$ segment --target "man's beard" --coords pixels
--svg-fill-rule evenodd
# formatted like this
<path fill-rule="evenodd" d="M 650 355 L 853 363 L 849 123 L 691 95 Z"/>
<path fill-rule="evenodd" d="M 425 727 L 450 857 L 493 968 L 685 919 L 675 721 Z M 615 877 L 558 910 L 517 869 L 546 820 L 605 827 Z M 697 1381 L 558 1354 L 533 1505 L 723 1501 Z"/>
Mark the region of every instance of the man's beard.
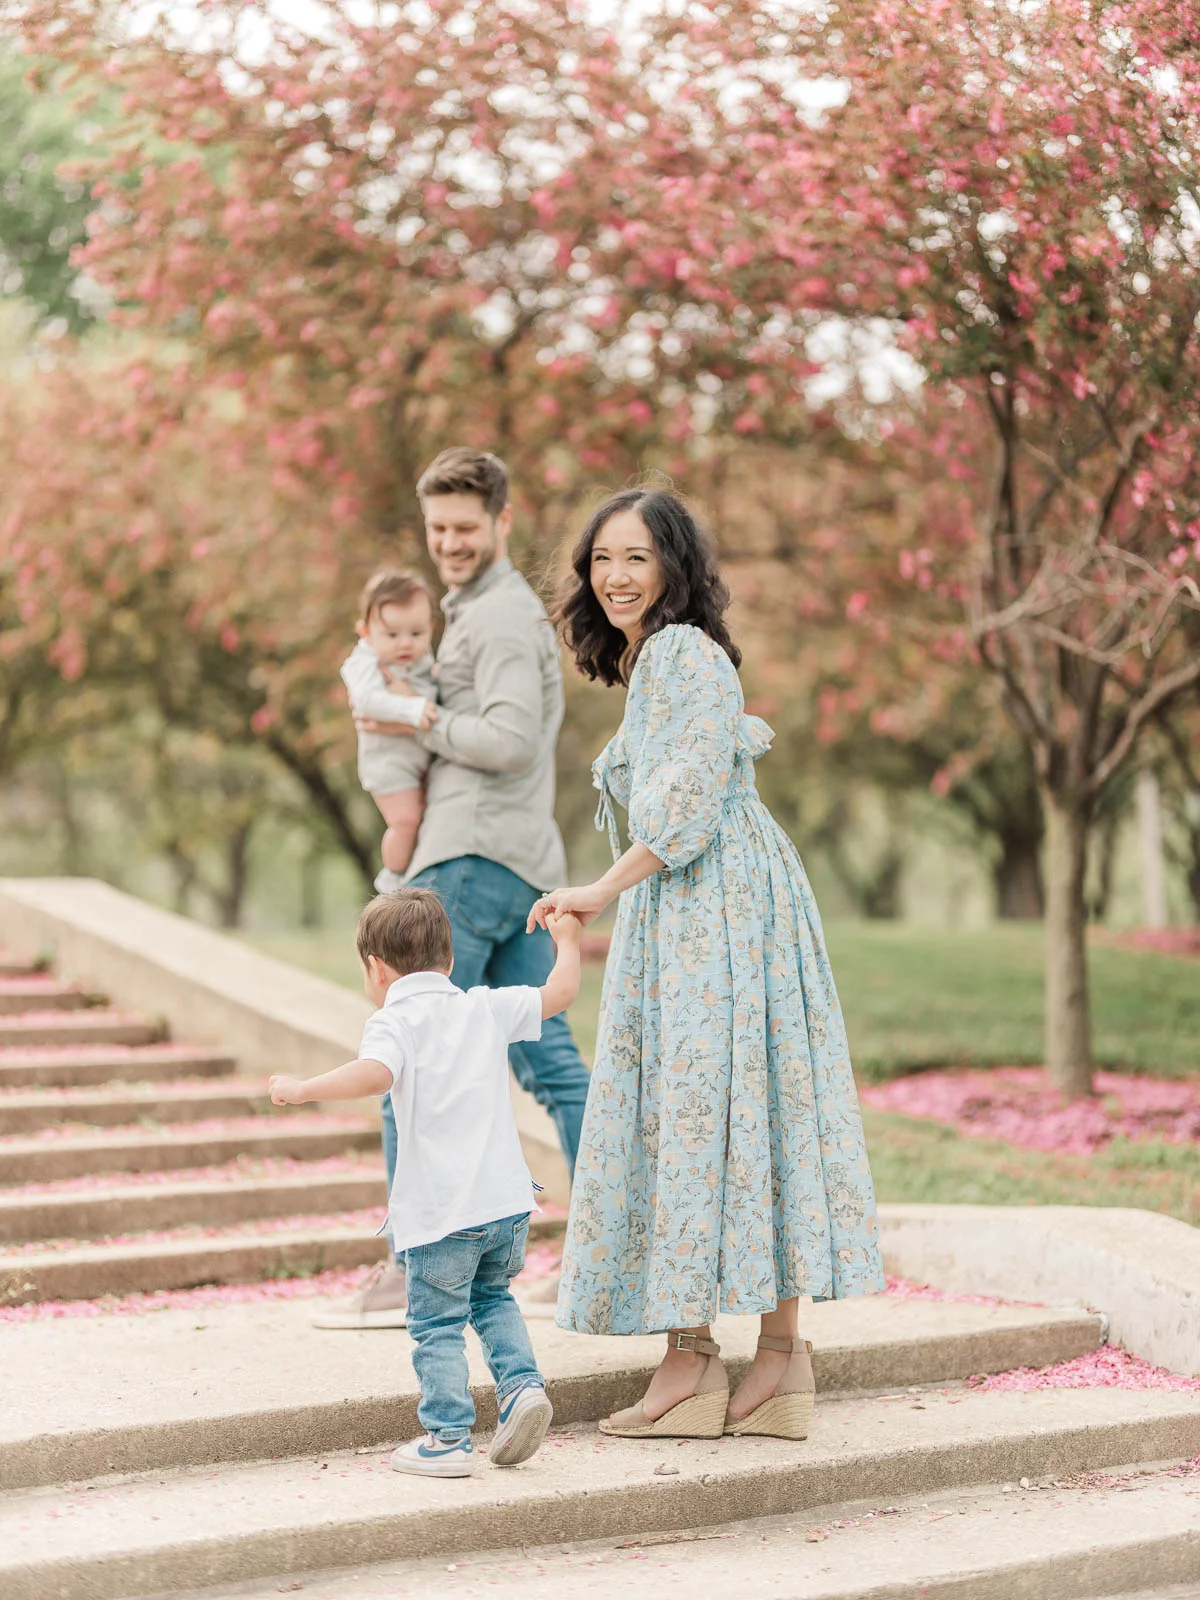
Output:
<path fill-rule="evenodd" d="M 489 545 L 478 552 L 470 568 L 466 573 L 451 577 L 439 569 L 439 575 L 447 586 L 466 587 L 477 579 L 495 563 L 497 552 L 497 542 L 494 537 Z"/>

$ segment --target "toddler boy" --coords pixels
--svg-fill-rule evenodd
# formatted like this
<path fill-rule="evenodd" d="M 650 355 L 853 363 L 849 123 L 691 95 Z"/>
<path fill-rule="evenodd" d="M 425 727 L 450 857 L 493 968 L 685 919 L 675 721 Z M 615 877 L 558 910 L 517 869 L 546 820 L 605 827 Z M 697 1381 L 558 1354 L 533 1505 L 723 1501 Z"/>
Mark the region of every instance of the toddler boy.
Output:
<path fill-rule="evenodd" d="M 363 588 L 356 630 L 360 641 L 340 669 L 354 713 L 381 721 L 410 723 L 416 729 L 427 729 L 437 717 L 432 709 L 437 695 L 432 652 L 433 600 L 426 583 L 417 575 L 386 569 L 376 573 Z M 413 737 L 359 733 L 358 770 L 361 784 L 375 801 L 388 826 L 382 841 L 382 857 L 385 868 L 402 875 L 411 861 L 424 808 L 422 782 L 430 757 Z"/>
<path fill-rule="evenodd" d="M 351 1099 L 390 1092 L 398 1130 L 398 1158 L 389 1204 L 389 1233 L 405 1259 L 414 1365 L 421 1395 L 417 1414 L 426 1436 L 398 1447 L 390 1460 L 397 1471 L 440 1477 L 465 1477 L 473 1471 L 473 1409 L 463 1333 L 468 1321 L 478 1334 L 495 1383 L 498 1423 L 488 1458 L 503 1467 L 524 1462 L 538 1450 L 553 1415 L 522 1316 L 508 1285 L 524 1264 L 534 1186 L 522 1153 L 510 1098 L 507 1046 L 540 1038 L 543 1021 L 568 1008 L 580 986 L 580 922 L 570 914 L 549 917 L 547 924 L 556 946 L 556 964 L 543 987 L 457 989 L 450 980 L 453 958 L 450 921 L 440 900 L 431 891 L 410 887 L 370 901 L 360 919 L 356 940 L 368 996 L 379 1008 L 366 1023 L 358 1060 L 307 1080 L 277 1075 L 269 1080 L 274 1104 Z"/>

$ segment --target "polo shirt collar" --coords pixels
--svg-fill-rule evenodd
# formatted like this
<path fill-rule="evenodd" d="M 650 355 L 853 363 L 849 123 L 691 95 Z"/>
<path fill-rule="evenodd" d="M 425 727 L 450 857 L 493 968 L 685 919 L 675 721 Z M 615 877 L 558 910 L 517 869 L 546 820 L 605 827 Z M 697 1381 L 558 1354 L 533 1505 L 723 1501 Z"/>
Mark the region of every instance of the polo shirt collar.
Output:
<path fill-rule="evenodd" d="M 385 1007 L 419 994 L 429 993 L 460 992 L 447 975 L 430 971 L 422 971 L 408 974 L 394 981 L 388 990 L 384 1000 Z"/>
<path fill-rule="evenodd" d="M 441 606 L 446 616 L 452 618 L 462 605 L 467 604 L 480 597 L 515 570 L 511 559 L 506 556 L 496 562 L 476 579 L 455 592 L 446 594 L 441 601 Z"/>

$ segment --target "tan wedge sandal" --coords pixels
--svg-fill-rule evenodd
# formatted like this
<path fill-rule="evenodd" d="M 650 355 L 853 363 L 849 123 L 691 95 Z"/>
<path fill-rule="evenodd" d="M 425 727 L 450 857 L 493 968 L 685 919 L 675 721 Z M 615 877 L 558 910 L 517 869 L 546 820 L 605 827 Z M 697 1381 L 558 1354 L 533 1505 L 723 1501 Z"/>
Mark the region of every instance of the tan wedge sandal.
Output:
<path fill-rule="evenodd" d="M 653 1421 L 647 1417 L 642 1403 L 615 1413 L 599 1423 L 600 1431 L 607 1435 L 627 1438 L 676 1437 L 709 1439 L 721 1437 L 724 1431 L 729 1398 L 728 1374 L 720 1358 L 720 1346 L 693 1334 L 673 1333 L 668 1335 L 669 1348 L 693 1352 L 708 1358 L 695 1393 L 679 1402 Z"/>
<path fill-rule="evenodd" d="M 791 1340 L 761 1335 L 757 1348 L 790 1353 L 791 1357 L 773 1395 L 763 1402 L 743 1419 L 727 1418 L 724 1431 L 727 1435 L 764 1435 L 802 1441 L 807 1435 L 814 1407 L 815 1381 L 811 1359 L 812 1343 L 803 1339 Z"/>

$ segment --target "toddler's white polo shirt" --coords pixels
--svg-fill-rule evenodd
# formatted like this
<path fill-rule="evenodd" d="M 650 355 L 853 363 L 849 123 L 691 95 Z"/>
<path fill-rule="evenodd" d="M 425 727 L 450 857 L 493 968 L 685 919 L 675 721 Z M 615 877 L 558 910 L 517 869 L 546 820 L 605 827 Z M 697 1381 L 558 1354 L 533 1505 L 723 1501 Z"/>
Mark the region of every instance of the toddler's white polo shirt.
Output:
<path fill-rule="evenodd" d="M 397 1252 L 446 1238 L 449 1234 L 536 1209 L 532 1179 L 523 1156 L 511 1102 L 507 1051 L 510 1043 L 539 1040 L 542 1030 L 540 989 L 526 987 L 458 989 L 445 974 L 420 971 L 391 984 L 382 1007 L 365 1024 L 359 1059 L 380 1062 L 392 1075 L 391 1093 L 398 1134 L 398 1158 L 389 1203 L 389 1229 Z"/>

